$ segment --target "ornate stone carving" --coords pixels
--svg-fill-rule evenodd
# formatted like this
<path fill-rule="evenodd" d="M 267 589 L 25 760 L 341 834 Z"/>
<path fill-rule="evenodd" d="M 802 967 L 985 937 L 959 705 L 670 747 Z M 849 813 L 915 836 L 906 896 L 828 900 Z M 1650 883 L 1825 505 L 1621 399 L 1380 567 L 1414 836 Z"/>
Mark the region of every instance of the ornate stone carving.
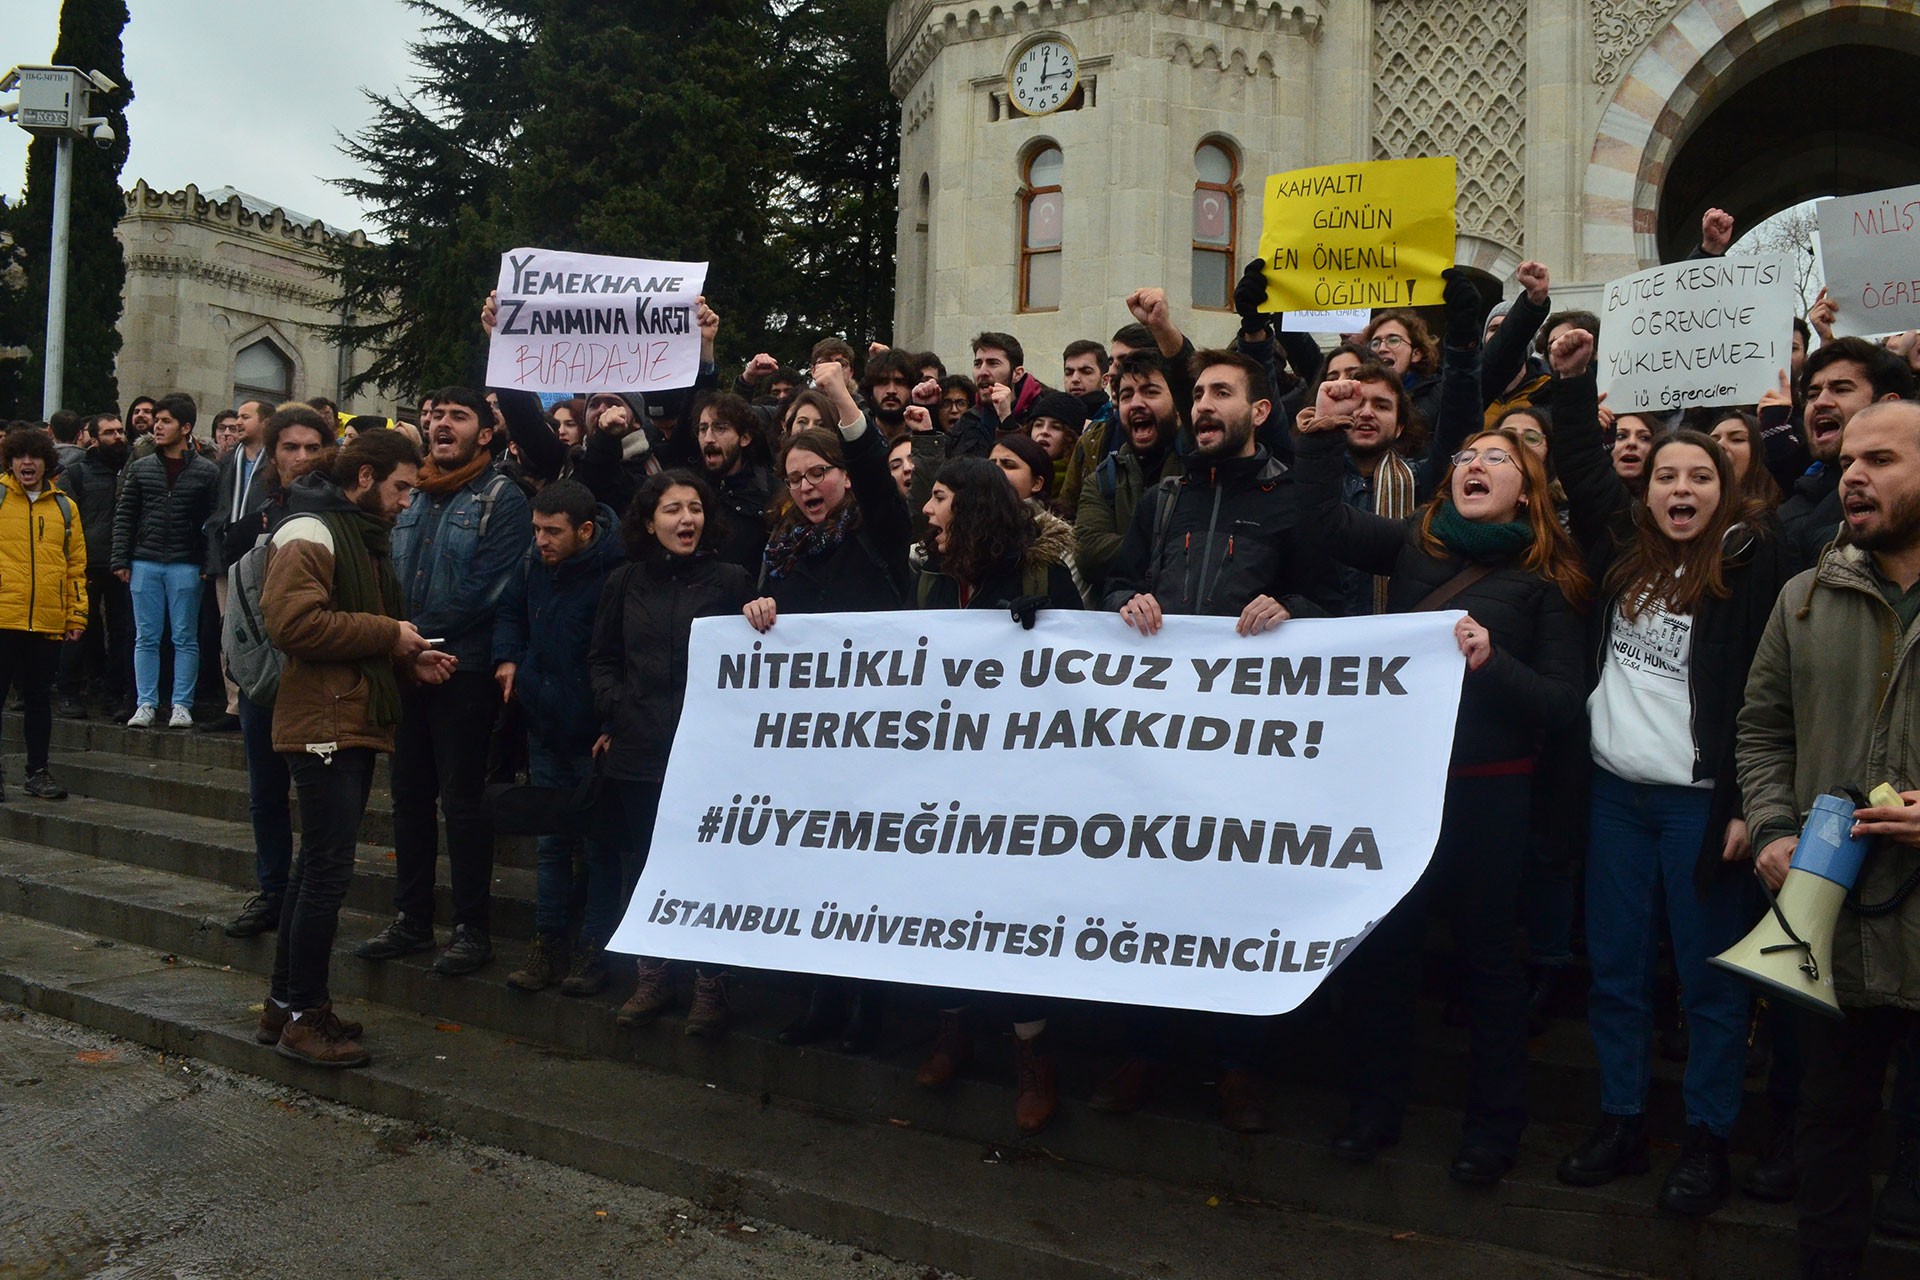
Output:
<path fill-rule="evenodd" d="M 1458 223 L 1461 234 L 1476 234 L 1519 251 L 1524 237 L 1527 0 L 1481 0 L 1469 6 L 1454 0 L 1374 0 L 1374 159 L 1454 155 L 1459 162 Z"/>
<path fill-rule="evenodd" d="M 1630 58 L 1658 32 L 1672 13 L 1684 5 L 1687 0 L 1589 0 L 1591 27 L 1595 49 L 1595 60 L 1592 77 L 1595 84 L 1609 84 L 1618 78 Z"/>

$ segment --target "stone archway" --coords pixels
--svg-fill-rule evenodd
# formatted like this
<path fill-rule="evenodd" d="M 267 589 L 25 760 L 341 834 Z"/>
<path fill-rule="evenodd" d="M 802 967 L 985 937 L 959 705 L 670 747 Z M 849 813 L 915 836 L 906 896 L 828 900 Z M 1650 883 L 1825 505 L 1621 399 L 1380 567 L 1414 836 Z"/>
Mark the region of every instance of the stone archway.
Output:
<path fill-rule="evenodd" d="M 1799 0 L 1692 0 L 1678 8 L 1627 69 L 1604 112 L 1585 174 L 1582 208 L 1583 276 L 1601 281 L 1686 254 L 1694 244 L 1700 212 L 1721 203 L 1745 226 L 1801 199 L 1920 181 L 1920 146 L 1904 138 L 1897 110 L 1883 105 L 1878 91 L 1920 76 L 1920 0 L 1856 0 L 1852 3 L 1811 5 Z"/>

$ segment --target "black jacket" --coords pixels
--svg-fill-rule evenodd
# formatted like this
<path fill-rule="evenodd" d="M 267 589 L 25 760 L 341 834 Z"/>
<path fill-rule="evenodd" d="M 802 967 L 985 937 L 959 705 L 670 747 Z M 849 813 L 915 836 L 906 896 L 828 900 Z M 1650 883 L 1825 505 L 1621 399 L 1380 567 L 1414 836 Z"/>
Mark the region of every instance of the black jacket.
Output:
<path fill-rule="evenodd" d="M 1812 568 L 1818 561 L 1821 551 L 1837 536 L 1843 517 L 1839 488 L 1840 468 L 1835 464 L 1825 464 L 1817 471 L 1809 471 L 1798 478 L 1777 512 L 1795 572 Z"/>
<path fill-rule="evenodd" d="M 1044 607 L 1077 610 L 1086 607 L 1067 561 L 1073 551 L 1073 527 L 1051 516 L 1037 519 L 1037 536 L 1018 564 L 1010 563 L 987 575 L 962 604 L 960 582 L 935 568 L 923 569 L 919 590 L 919 607 L 931 609 L 1004 609 L 1034 594 L 1044 597 Z"/>
<path fill-rule="evenodd" d="M 608 777 L 628 781 L 653 781 L 662 779 L 684 701 L 691 625 L 696 618 L 737 614 L 751 597 L 751 581 L 745 570 L 708 553 L 676 558 L 650 552 L 646 562 L 623 564 L 609 575 L 600 597 L 588 660 L 595 710 L 612 742 L 603 766 Z"/>
<path fill-rule="evenodd" d="M 227 558 L 227 528 L 233 521 L 234 492 L 240 473 L 239 460 L 243 453 L 237 446 L 218 464 L 219 474 L 212 512 L 206 523 L 207 551 L 206 566 L 210 572 L 224 572 L 239 557 Z M 247 492 L 242 496 L 240 521 L 257 533 L 265 526 L 248 518 L 258 516 L 265 507 L 270 492 L 277 482 L 277 472 L 264 450 L 252 472 Z M 248 538 L 241 554 L 253 544 Z"/>
<path fill-rule="evenodd" d="M 912 535 L 909 513 L 887 468 L 887 443 L 878 431 L 869 426 L 844 446 L 852 494 L 860 509 L 860 520 L 852 532 L 834 549 L 800 560 L 786 576 L 776 579 L 762 566 L 759 592 L 774 599 L 779 614 L 876 611 L 901 608 L 909 602 L 908 550 Z"/>
<path fill-rule="evenodd" d="M 90 574 L 110 572 L 118 482 L 122 473 L 121 469 L 110 467 L 98 457 L 97 450 L 89 450 L 85 458 L 76 465 L 62 469 L 58 478 L 59 487 L 75 499 L 83 526 Z"/>
<path fill-rule="evenodd" d="M 1454 596 L 1445 607 L 1463 610 L 1488 629 L 1494 650 L 1486 664 L 1464 679 L 1452 754 L 1456 767 L 1537 756 L 1545 739 L 1578 724 L 1586 693 L 1581 622 L 1555 583 L 1527 569 L 1514 556 Z M 1332 556 L 1374 575 L 1389 575 L 1388 613 L 1407 613 L 1469 565 L 1459 554 L 1430 555 L 1420 542 L 1418 519 L 1396 520 L 1356 510 L 1342 503 L 1340 481 L 1345 444 L 1344 433 L 1333 431 L 1300 436 L 1296 442 L 1297 478 L 1305 519 L 1312 522 Z"/>
<path fill-rule="evenodd" d="M 213 508 L 219 472 L 214 463 L 190 451 L 176 482 L 169 485 L 163 459 L 155 452 L 127 464 L 114 515 L 111 566 L 114 570 L 130 569 L 135 560 L 204 566 L 207 548 L 203 528 Z"/>
<path fill-rule="evenodd" d="M 1744 813 L 1735 764 L 1736 719 L 1742 707 L 1751 663 L 1782 586 L 1795 571 L 1793 553 L 1776 525 L 1734 526 L 1726 539 L 1724 579 L 1729 597 L 1703 596 L 1692 624 L 1688 676 L 1694 756 L 1693 779 L 1714 782 L 1709 818 L 1695 869 L 1695 884 L 1703 890 L 1723 875 L 1745 875 L 1751 863 L 1725 863 L 1721 857 L 1727 824 Z M 1634 500 L 1614 472 L 1600 440 L 1596 376 L 1591 371 L 1580 379 L 1555 379 L 1551 392 L 1554 426 L 1549 435 L 1550 455 L 1568 496 L 1572 521 L 1593 582 L 1600 584 L 1622 548 L 1633 539 Z M 1588 629 L 1589 689 L 1596 685 L 1609 641 L 1616 600 L 1604 597 L 1590 615 Z"/>
<path fill-rule="evenodd" d="M 1236 616 L 1259 595 L 1273 595 L 1295 616 L 1337 614 L 1341 603 L 1337 577 L 1300 528 L 1302 512 L 1291 472 L 1260 447 L 1251 456 L 1225 459 L 1210 465 L 1188 458 L 1189 471 L 1146 490 L 1137 505 L 1125 536 L 1107 571 L 1105 606 L 1116 611 L 1137 593 L 1154 594 L 1165 614 Z M 1162 520 L 1163 505 L 1174 504 Z"/>
<path fill-rule="evenodd" d="M 703 473 L 713 486 L 724 512 L 725 529 L 720 552 L 723 558 L 742 567 L 751 575 L 758 575 L 767 538 L 767 512 L 772 499 L 773 478 L 766 468 L 749 463 L 733 475 L 721 476 Z"/>

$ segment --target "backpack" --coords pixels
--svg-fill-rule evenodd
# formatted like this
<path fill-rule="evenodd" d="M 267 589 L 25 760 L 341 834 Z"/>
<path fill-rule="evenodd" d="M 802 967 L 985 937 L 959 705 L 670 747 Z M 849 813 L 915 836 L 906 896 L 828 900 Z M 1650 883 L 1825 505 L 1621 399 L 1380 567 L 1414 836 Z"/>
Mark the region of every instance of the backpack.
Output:
<path fill-rule="evenodd" d="M 264 537 L 229 569 L 228 607 L 222 622 L 222 650 L 231 678 L 251 702 L 262 708 L 273 706 L 285 659 L 268 638 L 262 605 L 262 594 L 271 539 Z"/>

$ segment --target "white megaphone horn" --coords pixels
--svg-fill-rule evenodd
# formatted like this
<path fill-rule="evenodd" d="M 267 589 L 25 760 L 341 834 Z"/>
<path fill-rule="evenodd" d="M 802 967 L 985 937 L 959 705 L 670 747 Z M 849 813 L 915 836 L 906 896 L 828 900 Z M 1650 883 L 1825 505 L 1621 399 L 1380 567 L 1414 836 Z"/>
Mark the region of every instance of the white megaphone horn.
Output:
<path fill-rule="evenodd" d="M 1855 882 L 1871 841 L 1851 835 L 1857 801 L 1841 795 L 1827 794 L 1816 798 L 1792 856 L 1790 869 L 1778 895 L 1768 894 L 1771 910 L 1738 945 L 1709 960 L 1803 1006 L 1834 1017 L 1843 1016 L 1835 994 L 1831 967 L 1832 943 L 1839 912 Z"/>

